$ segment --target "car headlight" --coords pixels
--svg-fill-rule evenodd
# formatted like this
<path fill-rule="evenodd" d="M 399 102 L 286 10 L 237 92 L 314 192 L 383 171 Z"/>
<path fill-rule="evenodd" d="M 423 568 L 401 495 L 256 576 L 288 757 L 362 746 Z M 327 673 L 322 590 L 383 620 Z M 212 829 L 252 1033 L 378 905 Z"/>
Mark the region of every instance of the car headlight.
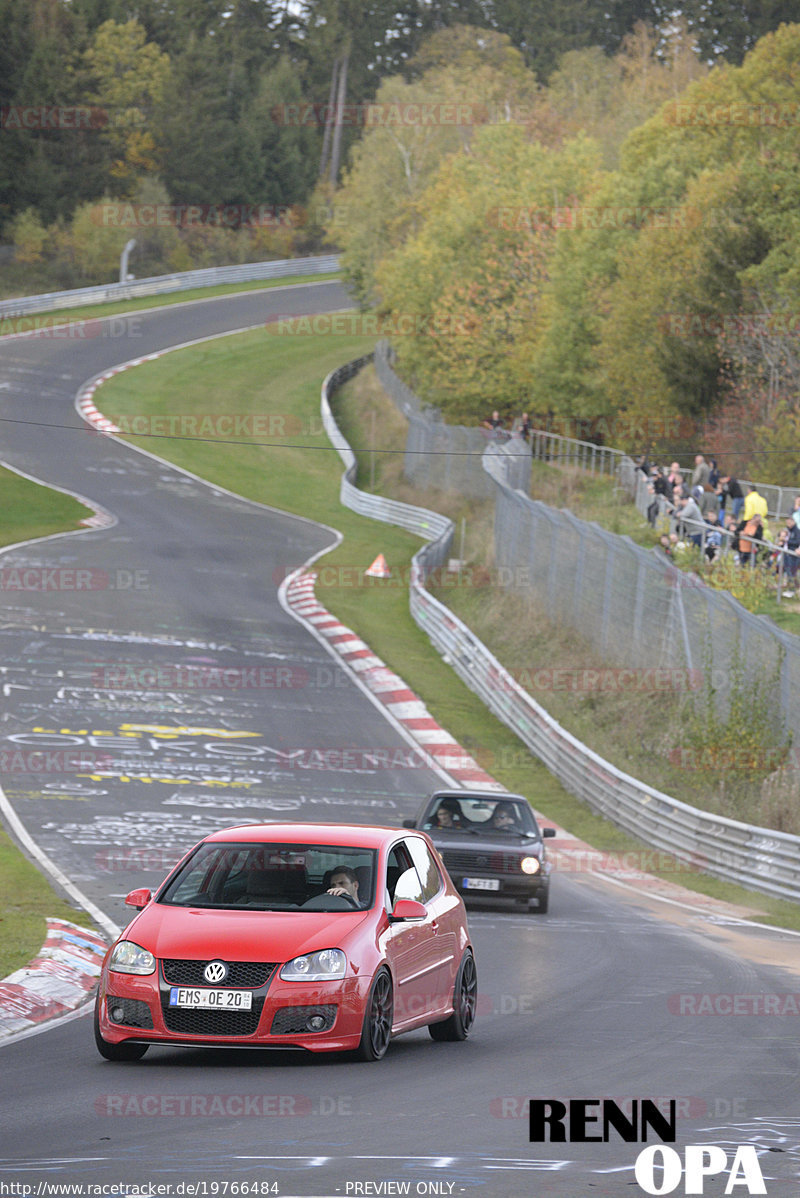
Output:
<path fill-rule="evenodd" d="M 539 860 L 535 857 L 523 857 L 520 863 L 521 868 L 524 873 L 531 875 L 536 874 L 541 868 Z"/>
<path fill-rule="evenodd" d="M 153 973 L 156 967 L 156 960 L 152 953 L 131 941 L 123 940 L 114 947 L 109 962 L 109 968 L 116 972 L 132 974 L 145 975 Z"/>
<path fill-rule="evenodd" d="M 346 969 L 346 956 L 341 949 L 326 949 L 295 958 L 284 965 L 280 972 L 281 979 L 291 981 L 323 981 L 344 978 Z"/>

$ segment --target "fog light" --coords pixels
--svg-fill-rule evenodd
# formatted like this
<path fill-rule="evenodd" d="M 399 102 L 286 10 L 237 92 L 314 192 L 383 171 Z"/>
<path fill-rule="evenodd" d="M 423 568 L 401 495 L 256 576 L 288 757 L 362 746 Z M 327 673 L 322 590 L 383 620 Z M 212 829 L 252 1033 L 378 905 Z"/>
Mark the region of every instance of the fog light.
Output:
<path fill-rule="evenodd" d="M 115 1005 L 109 1009 L 109 1016 L 112 1021 L 118 1023 L 123 1023 L 125 1016 L 125 1010 L 123 1006 L 119 1005 Z"/>
<path fill-rule="evenodd" d="M 320 1014 L 316 1014 L 308 1017 L 306 1024 L 309 1031 L 319 1031 L 324 1029 L 325 1025 L 325 1018 Z"/>

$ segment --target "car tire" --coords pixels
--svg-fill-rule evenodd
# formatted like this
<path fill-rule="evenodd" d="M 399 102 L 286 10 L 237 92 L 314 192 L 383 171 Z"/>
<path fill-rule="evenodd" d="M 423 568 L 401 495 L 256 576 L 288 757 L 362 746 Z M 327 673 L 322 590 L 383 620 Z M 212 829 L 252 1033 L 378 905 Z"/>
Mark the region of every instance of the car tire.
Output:
<path fill-rule="evenodd" d="M 96 1045 L 100 1055 L 107 1060 L 116 1062 L 129 1061 L 136 1061 L 142 1058 L 147 1051 L 149 1045 L 129 1042 L 123 1042 L 116 1044 L 106 1041 L 101 1034 L 99 1022 L 100 999 L 98 995 L 95 1005 L 94 1018 L 94 1033 Z"/>
<path fill-rule="evenodd" d="M 360 1044 L 357 1050 L 357 1056 L 363 1061 L 378 1061 L 385 1055 L 391 1038 L 393 1014 L 393 989 L 391 976 L 386 968 L 381 968 L 376 975 L 371 986 L 365 1012 Z"/>
<path fill-rule="evenodd" d="M 466 1039 L 474 1022 L 477 1002 L 477 974 L 472 950 L 467 949 L 459 967 L 454 988 L 453 1013 L 448 1019 L 428 1025 L 430 1036 L 436 1041 L 462 1041 Z"/>

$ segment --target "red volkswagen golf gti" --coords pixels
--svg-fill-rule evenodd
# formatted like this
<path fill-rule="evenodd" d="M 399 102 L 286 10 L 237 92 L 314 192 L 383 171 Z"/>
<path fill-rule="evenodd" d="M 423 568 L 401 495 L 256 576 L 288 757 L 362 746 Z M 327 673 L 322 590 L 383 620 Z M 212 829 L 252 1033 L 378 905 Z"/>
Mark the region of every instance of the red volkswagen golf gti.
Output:
<path fill-rule="evenodd" d="M 465 1040 L 474 1020 L 477 992 L 476 972 L 464 906 L 428 837 L 423 832 L 360 826 L 294 824 L 240 825 L 210 835 L 191 850 L 155 893 L 136 889 L 125 900 L 139 911 L 104 958 L 96 1004 L 94 1033 L 99 1051 L 107 1060 L 137 1060 L 154 1044 L 194 1047 L 295 1047 L 317 1051 L 356 1050 L 363 1060 L 380 1060 L 394 1035 L 427 1025 L 434 1040 Z"/>

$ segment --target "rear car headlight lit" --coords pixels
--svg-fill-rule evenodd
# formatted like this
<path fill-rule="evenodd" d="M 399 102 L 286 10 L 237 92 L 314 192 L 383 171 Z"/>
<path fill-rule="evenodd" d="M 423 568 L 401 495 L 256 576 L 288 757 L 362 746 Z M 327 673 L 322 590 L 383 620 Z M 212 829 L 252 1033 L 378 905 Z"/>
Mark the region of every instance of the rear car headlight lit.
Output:
<path fill-rule="evenodd" d="M 115 972 L 142 975 L 147 975 L 153 973 L 156 967 L 156 960 L 152 953 L 131 941 L 122 940 L 113 948 L 108 967 Z"/>
<path fill-rule="evenodd" d="M 536 874 L 541 868 L 539 860 L 535 857 L 523 857 L 520 863 L 521 868 L 524 873 L 530 875 Z"/>
<path fill-rule="evenodd" d="M 344 977 L 346 969 L 346 956 L 341 949 L 326 949 L 295 958 L 284 965 L 280 972 L 281 979 L 291 981 L 317 981 L 336 980 Z"/>

